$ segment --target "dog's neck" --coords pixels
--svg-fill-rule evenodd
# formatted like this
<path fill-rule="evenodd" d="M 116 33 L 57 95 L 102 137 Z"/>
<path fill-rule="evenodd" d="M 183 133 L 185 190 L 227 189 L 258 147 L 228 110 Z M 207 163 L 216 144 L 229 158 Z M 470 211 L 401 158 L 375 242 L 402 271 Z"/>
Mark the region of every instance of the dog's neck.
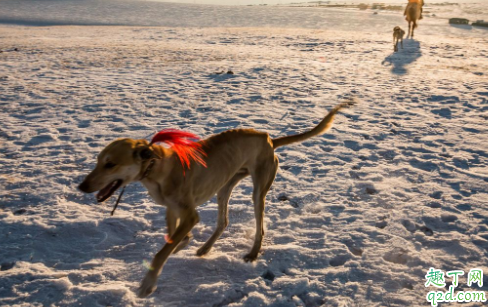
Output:
<path fill-rule="evenodd" d="M 152 145 L 155 147 L 155 151 L 159 156 L 161 158 L 156 159 L 150 170 L 144 178 L 140 180 L 156 203 L 166 206 L 170 206 L 174 203 L 171 200 L 170 196 L 174 193 L 184 180 L 183 170 L 179 159 L 172 149 L 168 149 L 161 146 Z M 149 166 L 146 162 L 144 170 Z"/>
<path fill-rule="evenodd" d="M 154 150 L 155 154 L 159 156 L 160 158 L 154 160 L 152 165 L 150 161 L 142 168 L 141 181 L 143 183 L 145 181 L 162 182 L 169 176 L 175 165 L 175 161 L 177 161 L 174 156 L 174 151 L 159 145 L 152 145 Z"/>

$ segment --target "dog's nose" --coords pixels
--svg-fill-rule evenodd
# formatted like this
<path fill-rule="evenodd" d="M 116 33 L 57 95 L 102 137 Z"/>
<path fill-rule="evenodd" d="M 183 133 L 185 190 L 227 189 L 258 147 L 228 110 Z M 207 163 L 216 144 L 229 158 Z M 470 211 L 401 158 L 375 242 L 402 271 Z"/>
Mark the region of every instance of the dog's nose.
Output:
<path fill-rule="evenodd" d="M 78 187 L 79 190 L 85 193 L 89 193 L 89 184 L 85 181 L 83 181 Z"/>

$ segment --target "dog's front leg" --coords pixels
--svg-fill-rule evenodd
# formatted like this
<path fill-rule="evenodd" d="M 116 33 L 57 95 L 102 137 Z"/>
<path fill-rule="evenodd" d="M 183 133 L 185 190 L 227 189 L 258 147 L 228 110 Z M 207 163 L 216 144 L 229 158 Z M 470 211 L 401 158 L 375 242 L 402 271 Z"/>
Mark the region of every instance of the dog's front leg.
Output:
<path fill-rule="evenodd" d="M 194 208 L 188 208 L 181 211 L 181 217 L 180 223 L 171 237 L 171 241 L 165 244 L 163 248 L 156 254 L 151 264 L 151 267 L 142 282 L 137 295 L 141 298 L 149 296 L 156 288 L 157 279 L 161 272 L 164 265 L 168 258 L 174 250 L 183 239 L 199 221 L 199 217 L 198 214 Z"/>
<path fill-rule="evenodd" d="M 179 218 L 177 218 L 170 208 L 166 208 L 166 219 L 168 232 L 168 236 L 171 238 L 173 235 L 179 223 Z M 193 237 L 191 232 L 189 232 L 174 250 L 173 253 L 175 254 L 186 247 L 192 238 Z"/>
<path fill-rule="evenodd" d="M 172 237 L 178 225 L 178 219 L 174 214 L 170 208 L 166 208 L 166 220 L 168 236 L 171 237 Z"/>

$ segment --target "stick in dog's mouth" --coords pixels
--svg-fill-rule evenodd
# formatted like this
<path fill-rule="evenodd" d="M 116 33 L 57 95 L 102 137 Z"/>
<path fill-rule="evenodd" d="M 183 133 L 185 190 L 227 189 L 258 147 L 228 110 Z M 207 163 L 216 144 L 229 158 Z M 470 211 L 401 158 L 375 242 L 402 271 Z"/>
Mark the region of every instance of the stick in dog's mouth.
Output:
<path fill-rule="evenodd" d="M 96 196 L 98 202 L 102 202 L 106 200 L 122 185 L 123 182 L 124 181 L 119 179 L 112 182 L 98 192 Z"/>

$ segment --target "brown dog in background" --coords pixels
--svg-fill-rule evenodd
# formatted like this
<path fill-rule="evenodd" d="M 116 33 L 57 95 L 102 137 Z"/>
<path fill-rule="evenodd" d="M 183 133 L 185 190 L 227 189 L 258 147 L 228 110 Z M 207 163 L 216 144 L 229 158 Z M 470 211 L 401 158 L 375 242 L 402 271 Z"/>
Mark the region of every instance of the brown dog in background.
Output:
<path fill-rule="evenodd" d="M 140 181 L 147 189 L 150 195 L 158 204 L 166 206 L 166 216 L 169 238 L 164 246 L 155 256 L 138 292 L 139 297 L 146 297 L 155 291 L 158 278 L 166 261 L 171 254 L 185 247 L 191 236 L 191 230 L 198 223 L 199 218 L 196 207 L 204 203 L 217 193 L 218 209 L 218 218 L 216 230 L 208 240 L 198 251 L 197 255 L 204 255 L 209 252 L 212 246 L 221 235 L 228 224 L 228 202 L 232 191 L 239 181 L 248 176 L 252 176 L 253 186 L 253 198 L 256 224 L 255 240 L 251 251 L 244 257 L 245 261 L 255 261 L 261 248 L 264 232 L 264 225 L 263 221 L 266 195 L 272 184 L 278 169 L 278 159 L 274 152 L 276 148 L 305 140 L 324 133 L 332 124 L 335 114 L 343 108 L 353 105 L 355 101 L 351 100 L 334 107 L 316 127 L 309 131 L 300 134 L 272 139 L 268 133 L 247 129 L 228 130 L 198 142 L 190 142 L 185 139 L 189 133 L 174 130 L 158 133 L 150 144 L 147 140 L 120 139 L 111 143 L 99 154 L 96 167 L 79 186 L 80 191 L 91 193 L 98 191 L 97 200 L 102 202 L 109 198 L 117 189 L 135 181 Z M 173 146 L 167 148 L 153 143 L 164 142 Z"/>
<path fill-rule="evenodd" d="M 403 49 L 403 38 L 405 34 L 405 31 L 403 30 L 398 26 L 395 26 L 393 30 L 393 36 L 394 52 L 397 52 L 398 50 L 398 43 L 400 40 L 401 44 L 401 48 Z"/>

